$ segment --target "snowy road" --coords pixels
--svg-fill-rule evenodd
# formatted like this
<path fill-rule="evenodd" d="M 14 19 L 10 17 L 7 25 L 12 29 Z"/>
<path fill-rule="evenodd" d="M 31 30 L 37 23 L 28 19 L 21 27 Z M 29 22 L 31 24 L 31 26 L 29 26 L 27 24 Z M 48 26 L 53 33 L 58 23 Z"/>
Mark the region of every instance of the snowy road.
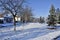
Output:
<path fill-rule="evenodd" d="M 51 30 L 47 29 L 47 25 L 46 27 L 47 24 L 43 24 L 35 23 L 29 23 L 25 25 L 22 25 L 16 28 L 18 30 L 15 32 L 14 33 L 13 28 L 12 26 L 9 30 L 9 27 L 8 27 L 4 29 L 5 28 L 0 29 L 0 40 L 51 40 L 59 35 L 60 35 L 60 30 Z"/>

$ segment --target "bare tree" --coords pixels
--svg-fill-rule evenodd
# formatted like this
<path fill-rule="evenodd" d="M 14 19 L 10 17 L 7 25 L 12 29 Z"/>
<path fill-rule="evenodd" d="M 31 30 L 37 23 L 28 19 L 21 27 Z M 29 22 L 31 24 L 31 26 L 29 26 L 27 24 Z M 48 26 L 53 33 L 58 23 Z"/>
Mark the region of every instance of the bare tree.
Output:
<path fill-rule="evenodd" d="M 24 9 L 24 11 L 22 15 L 23 15 L 22 18 L 22 19 L 26 24 L 26 22 L 30 22 L 31 20 L 32 15 L 33 17 L 32 11 L 30 7 L 26 6 Z"/>
<path fill-rule="evenodd" d="M 16 29 L 16 25 L 15 18 L 17 14 L 18 13 L 19 13 L 23 3 L 24 3 L 24 0 L 0 0 L 0 7 L 4 10 L 6 10 L 12 14 L 14 21 L 14 32 Z"/>

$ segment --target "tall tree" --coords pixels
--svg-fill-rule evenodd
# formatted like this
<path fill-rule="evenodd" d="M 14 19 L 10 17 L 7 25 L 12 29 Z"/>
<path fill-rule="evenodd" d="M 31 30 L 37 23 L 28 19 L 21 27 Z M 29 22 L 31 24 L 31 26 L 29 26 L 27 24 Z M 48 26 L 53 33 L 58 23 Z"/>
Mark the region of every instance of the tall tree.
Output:
<path fill-rule="evenodd" d="M 50 27 L 50 25 L 54 26 L 56 24 L 56 20 L 55 9 L 53 5 L 51 5 L 50 12 L 49 10 L 50 14 L 48 17 L 48 24 Z"/>
<path fill-rule="evenodd" d="M 6 10 L 12 14 L 14 21 L 14 30 L 15 32 L 16 28 L 15 18 L 17 14 L 18 13 L 19 13 L 23 3 L 24 3 L 24 0 L 0 0 L 0 8 L 3 8 L 1 9 Z"/>
<path fill-rule="evenodd" d="M 50 15 L 54 15 L 55 13 L 55 8 L 53 4 L 52 3 L 50 10 L 49 11 Z"/>
<path fill-rule="evenodd" d="M 24 9 L 24 11 L 22 15 L 23 15 L 22 18 L 23 16 L 22 20 L 25 22 L 30 22 L 32 14 L 32 12 L 31 7 L 30 9 L 27 5 Z"/>

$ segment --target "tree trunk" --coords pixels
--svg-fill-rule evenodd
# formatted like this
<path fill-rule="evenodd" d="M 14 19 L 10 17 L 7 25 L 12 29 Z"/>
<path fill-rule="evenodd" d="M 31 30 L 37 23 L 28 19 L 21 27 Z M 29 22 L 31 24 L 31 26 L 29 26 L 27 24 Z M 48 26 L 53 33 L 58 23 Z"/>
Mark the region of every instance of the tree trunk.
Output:
<path fill-rule="evenodd" d="M 15 16 L 13 16 L 14 18 L 13 17 L 14 21 L 14 31 L 16 31 L 16 27 Z"/>

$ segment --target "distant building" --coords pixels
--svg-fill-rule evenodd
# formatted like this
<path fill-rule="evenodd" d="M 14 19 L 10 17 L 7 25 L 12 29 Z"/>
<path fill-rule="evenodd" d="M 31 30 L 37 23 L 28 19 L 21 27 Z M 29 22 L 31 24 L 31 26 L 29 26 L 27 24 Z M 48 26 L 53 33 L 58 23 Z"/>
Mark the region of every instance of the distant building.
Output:
<path fill-rule="evenodd" d="M 5 22 L 3 22 L 4 20 L 3 15 L 4 14 L 0 13 L 0 24 Z"/>
<path fill-rule="evenodd" d="M 10 23 L 14 21 L 13 18 L 13 16 L 9 13 L 0 13 L 0 21 L 6 23 Z M 19 21 L 21 21 L 21 17 L 17 16 L 15 18 L 16 22 Z"/>
<path fill-rule="evenodd" d="M 2 16 L 4 15 L 0 13 L 0 18 L 4 17 Z"/>
<path fill-rule="evenodd" d="M 17 21 L 21 21 L 21 17 L 20 16 L 16 16 L 15 19 Z"/>
<path fill-rule="evenodd" d="M 0 23 L 8 23 L 12 22 L 13 19 L 11 15 L 9 14 L 0 13 Z"/>

